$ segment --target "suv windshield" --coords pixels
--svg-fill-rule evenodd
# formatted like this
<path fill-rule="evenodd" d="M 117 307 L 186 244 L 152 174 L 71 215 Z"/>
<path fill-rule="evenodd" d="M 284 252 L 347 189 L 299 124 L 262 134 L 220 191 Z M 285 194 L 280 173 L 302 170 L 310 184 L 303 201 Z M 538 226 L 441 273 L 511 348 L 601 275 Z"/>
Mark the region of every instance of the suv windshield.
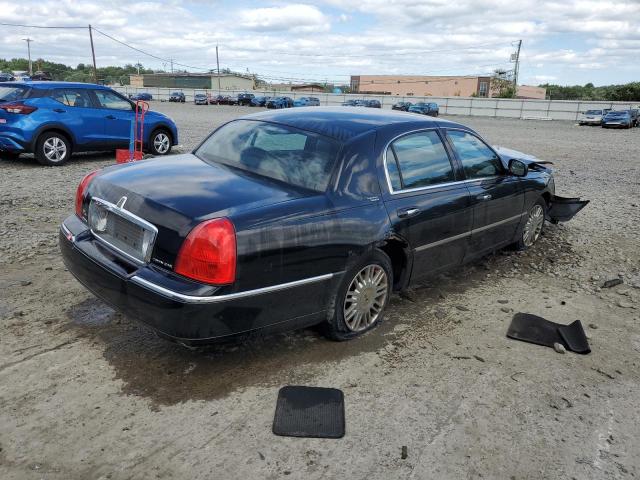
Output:
<path fill-rule="evenodd" d="M 22 86 L 6 85 L 0 85 L 0 102 L 7 102 L 20 100 L 26 97 L 28 92 L 30 89 L 27 87 Z"/>
<path fill-rule="evenodd" d="M 326 190 L 339 148 L 339 143 L 321 135 L 288 126 L 249 120 L 238 120 L 226 124 L 209 137 L 195 153 L 200 158 L 206 161 L 218 163 L 251 172 L 296 186 L 319 191 Z"/>

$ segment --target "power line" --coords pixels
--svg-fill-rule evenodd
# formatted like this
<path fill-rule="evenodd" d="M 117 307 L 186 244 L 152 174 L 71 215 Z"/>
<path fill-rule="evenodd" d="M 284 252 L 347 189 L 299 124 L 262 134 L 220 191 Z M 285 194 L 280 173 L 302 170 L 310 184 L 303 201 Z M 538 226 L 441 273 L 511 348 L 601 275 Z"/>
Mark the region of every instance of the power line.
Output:
<path fill-rule="evenodd" d="M 46 29 L 86 29 L 86 26 L 47 26 L 33 25 L 23 24 L 5 23 L 1 22 L 0 25 L 4 26 L 19 27 L 29 28 Z"/>
<path fill-rule="evenodd" d="M 486 44 L 469 47 L 462 47 L 449 49 L 433 50 L 416 50 L 409 52 L 384 53 L 355 55 L 335 54 L 311 53 L 302 53 L 272 50 L 269 49 L 269 53 L 296 56 L 321 57 L 344 58 L 356 58 L 379 57 L 399 56 L 410 55 L 416 56 L 431 53 L 444 53 L 480 49 L 480 48 L 496 46 L 506 46 L 505 42 L 499 42 L 501 43 Z M 235 48 L 229 45 L 225 45 L 227 48 L 254 53 L 258 52 L 262 52 L 265 50 L 241 48 Z"/>

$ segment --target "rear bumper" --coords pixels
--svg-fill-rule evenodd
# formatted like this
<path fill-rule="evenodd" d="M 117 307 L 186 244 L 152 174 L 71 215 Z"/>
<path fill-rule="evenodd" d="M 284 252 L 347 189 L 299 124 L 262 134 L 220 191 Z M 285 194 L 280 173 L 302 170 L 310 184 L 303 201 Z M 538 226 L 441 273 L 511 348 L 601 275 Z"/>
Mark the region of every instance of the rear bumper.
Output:
<path fill-rule="evenodd" d="M 19 153 L 28 153 L 31 151 L 30 144 L 31 143 L 21 136 L 12 132 L 4 132 L 0 131 L 0 151 L 12 152 Z"/>
<path fill-rule="evenodd" d="M 185 344 L 205 343 L 231 336 L 270 327 L 293 325 L 298 326 L 315 324 L 324 319 L 329 294 L 339 275 L 331 274 L 249 291 L 220 293 L 224 289 L 196 283 L 152 266 L 136 267 L 128 264 L 114 252 L 95 241 L 84 223 L 73 214 L 65 220 L 60 228 L 59 243 L 64 263 L 77 280 L 96 296 L 127 316 L 145 323 L 163 336 Z"/>

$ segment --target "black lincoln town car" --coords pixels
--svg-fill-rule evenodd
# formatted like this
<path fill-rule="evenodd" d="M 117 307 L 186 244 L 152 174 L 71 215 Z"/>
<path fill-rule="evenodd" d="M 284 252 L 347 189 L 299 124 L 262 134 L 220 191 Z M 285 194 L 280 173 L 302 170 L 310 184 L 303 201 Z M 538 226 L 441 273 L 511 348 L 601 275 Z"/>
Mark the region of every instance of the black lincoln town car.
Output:
<path fill-rule="evenodd" d="M 512 244 L 523 249 L 533 246 L 547 221 L 567 221 L 588 202 L 555 196 L 552 172 L 543 162 L 515 151 L 492 148 L 472 129 L 449 121 L 397 112 L 315 107 L 256 113 L 230 122 L 217 129 L 190 154 L 109 167 L 86 176 L 78 186 L 74 213 L 61 224 L 60 247 L 68 269 L 86 288 L 113 307 L 155 329 L 161 335 L 184 344 L 193 344 L 258 330 L 290 329 L 322 323 L 329 337 L 343 341 L 374 328 L 381 321 L 391 293 L 407 288 L 411 282 Z"/>

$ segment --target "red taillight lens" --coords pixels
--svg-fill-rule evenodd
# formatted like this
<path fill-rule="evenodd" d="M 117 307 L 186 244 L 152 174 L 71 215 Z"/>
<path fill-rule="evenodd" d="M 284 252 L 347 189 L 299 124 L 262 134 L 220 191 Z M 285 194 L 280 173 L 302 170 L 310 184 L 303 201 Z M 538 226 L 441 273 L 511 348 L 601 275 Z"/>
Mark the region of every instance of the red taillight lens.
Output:
<path fill-rule="evenodd" d="M 29 106 L 31 105 L 26 105 L 20 102 L 11 102 L 0 106 L 0 109 L 7 111 L 8 113 L 21 114 L 27 115 L 37 110 L 37 107 Z"/>
<path fill-rule="evenodd" d="M 175 266 L 175 272 L 186 277 L 205 283 L 217 285 L 229 284 L 235 282 L 236 266 L 236 240 L 235 229 L 231 221 L 225 218 L 219 218 L 203 222 L 196 226 L 187 236 L 178 254 Z"/>
<path fill-rule="evenodd" d="M 75 200 L 75 209 L 76 215 L 82 219 L 86 220 L 86 217 L 83 213 L 83 203 L 86 191 L 91 181 L 94 177 L 100 171 L 97 170 L 88 174 L 82 179 L 77 188 Z"/>

